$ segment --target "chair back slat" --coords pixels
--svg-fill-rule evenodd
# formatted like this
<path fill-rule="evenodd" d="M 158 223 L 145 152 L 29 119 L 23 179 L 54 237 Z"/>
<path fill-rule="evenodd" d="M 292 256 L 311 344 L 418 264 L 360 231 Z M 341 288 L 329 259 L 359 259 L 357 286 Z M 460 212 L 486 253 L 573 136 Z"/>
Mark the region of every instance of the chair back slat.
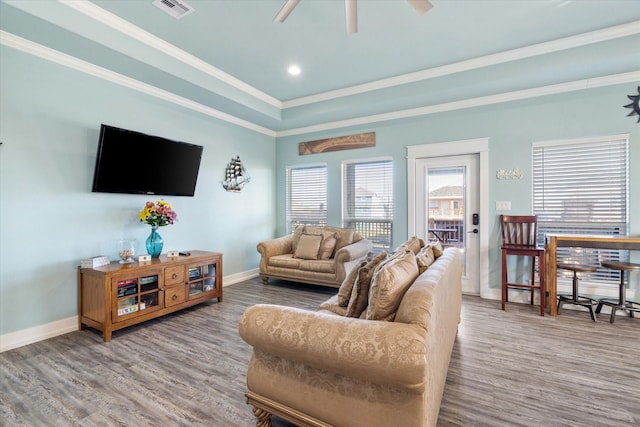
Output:
<path fill-rule="evenodd" d="M 536 246 L 537 230 L 537 215 L 526 216 L 501 215 L 500 218 L 502 229 L 502 246 L 520 247 L 527 248 Z"/>

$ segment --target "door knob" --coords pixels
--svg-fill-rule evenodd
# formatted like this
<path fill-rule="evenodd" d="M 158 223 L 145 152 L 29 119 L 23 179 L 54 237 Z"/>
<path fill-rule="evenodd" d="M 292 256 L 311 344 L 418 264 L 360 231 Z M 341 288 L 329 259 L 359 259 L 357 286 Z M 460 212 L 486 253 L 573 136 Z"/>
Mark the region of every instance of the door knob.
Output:
<path fill-rule="evenodd" d="M 467 232 L 468 233 L 478 234 L 479 232 L 480 231 L 476 228 L 472 230 Z"/>

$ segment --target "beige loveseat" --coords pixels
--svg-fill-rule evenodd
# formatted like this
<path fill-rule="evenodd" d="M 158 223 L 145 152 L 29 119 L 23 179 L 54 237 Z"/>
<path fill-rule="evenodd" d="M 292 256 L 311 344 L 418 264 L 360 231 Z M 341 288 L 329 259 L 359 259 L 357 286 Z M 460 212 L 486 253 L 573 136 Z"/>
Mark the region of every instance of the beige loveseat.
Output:
<path fill-rule="evenodd" d="M 351 229 L 329 226 L 322 227 L 298 226 L 292 234 L 282 237 L 261 242 L 257 245 L 257 249 L 261 256 L 259 272 L 264 284 L 268 284 L 269 277 L 312 284 L 339 287 L 352 268 L 372 250 L 372 242 L 364 238 L 358 233 Z"/>
<path fill-rule="evenodd" d="M 361 427 L 384 426 L 436 426 L 451 354 L 460 317 L 462 264 L 459 250 L 450 247 L 422 273 L 417 272 L 407 259 L 415 256 L 406 252 L 392 260 L 387 259 L 379 263 L 373 272 L 361 263 L 358 275 L 371 276 L 367 305 L 358 317 L 358 310 L 350 313 L 353 317 L 337 314 L 350 310 L 362 281 L 356 276 L 351 292 L 340 292 L 321 305 L 317 312 L 275 305 L 256 305 L 246 310 L 240 321 L 240 336 L 254 348 L 247 370 L 247 400 L 257 418 L 257 426 L 269 427 L 272 414 L 301 426 L 348 426 Z M 394 291 L 391 286 L 381 289 L 383 279 L 397 282 L 400 288 L 409 280 L 408 289 Z M 371 320 L 379 309 L 387 321 Z M 349 300 L 345 308 L 342 300 L 347 293 Z M 397 304 L 389 303 L 395 298 L 400 298 Z"/>

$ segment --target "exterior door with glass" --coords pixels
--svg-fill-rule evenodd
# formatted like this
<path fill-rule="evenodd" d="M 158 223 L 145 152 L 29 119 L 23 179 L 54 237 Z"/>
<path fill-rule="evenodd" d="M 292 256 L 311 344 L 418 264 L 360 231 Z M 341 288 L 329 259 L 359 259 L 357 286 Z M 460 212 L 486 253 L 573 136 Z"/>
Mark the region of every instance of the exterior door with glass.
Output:
<path fill-rule="evenodd" d="M 479 210 L 479 156 L 475 154 L 425 158 L 416 159 L 416 210 L 415 215 L 416 235 L 429 240 L 437 240 L 445 247 L 457 247 L 463 256 L 464 268 L 462 287 L 463 293 L 479 295 L 480 291 L 479 268 L 479 235 L 480 231 Z"/>

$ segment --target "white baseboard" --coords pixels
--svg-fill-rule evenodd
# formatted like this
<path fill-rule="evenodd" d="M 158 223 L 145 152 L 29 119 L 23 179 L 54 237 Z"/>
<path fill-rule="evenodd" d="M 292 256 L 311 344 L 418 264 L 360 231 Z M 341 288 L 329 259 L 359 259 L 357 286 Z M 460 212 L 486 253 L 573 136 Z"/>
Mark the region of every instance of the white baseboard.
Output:
<path fill-rule="evenodd" d="M 254 269 L 250 270 L 244 272 L 238 273 L 232 275 L 224 276 L 223 281 L 223 287 L 227 286 L 257 277 L 259 274 L 259 268 Z"/>
<path fill-rule="evenodd" d="M 6 351 L 44 340 L 75 331 L 79 330 L 79 320 L 78 316 L 73 316 L 68 318 L 59 320 L 25 329 L 5 334 L 0 336 L 0 353 Z M 223 287 L 244 281 L 258 276 L 259 271 L 258 268 L 223 277 Z"/>
<path fill-rule="evenodd" d="M 2 352 L 44 340 L 78 330 L 79 326 L 78 316 L 73 316 L 68 318 L 41 325 L 36 326 L 18 331 L 0 335 L 0 352 Z"/>

